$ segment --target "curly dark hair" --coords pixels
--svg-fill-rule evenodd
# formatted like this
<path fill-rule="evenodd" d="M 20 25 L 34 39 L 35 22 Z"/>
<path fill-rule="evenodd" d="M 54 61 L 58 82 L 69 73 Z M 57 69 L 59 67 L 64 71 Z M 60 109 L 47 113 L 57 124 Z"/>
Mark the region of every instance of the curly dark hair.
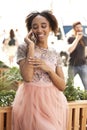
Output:
<path fill-rule="evenodd" d="M 47 10 L 41 12 L 35 11 L 37 12 L 32 12 L 27 16 L 25 21 L 28 32 L 31 30 L 32 26 L 32 22 L 35 17 L 39 15 L 45 17 L 48 21 L 53 32 L 56 34 L 58 33 L 58 22 L 56 18 L 52 13 L 51 11 Z"/>
<path fill-rule="evenodd" d="M 14 30 L 12 29 L 10 29 L 10 38 L 14 38 L 15 36 Z"/>

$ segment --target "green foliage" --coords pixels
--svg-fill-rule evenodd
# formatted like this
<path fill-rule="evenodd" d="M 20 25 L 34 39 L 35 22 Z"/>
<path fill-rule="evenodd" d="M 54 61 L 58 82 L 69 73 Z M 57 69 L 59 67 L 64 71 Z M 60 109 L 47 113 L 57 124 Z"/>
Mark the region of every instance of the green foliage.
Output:
<path fill-rule="evenodd" d="M 11 106 L 13 102 L 15 97 L 16 91 L 12 90 L 7 91 L 5 90 L 1 91 L 0 92 L 0 107 Z"/>
<path fill-rule="evenodd" d="M 22 78 L 20 74 L 19 68 L 15 67 L 10 68 L 7 72 L 6 70 L 5 75 L 10 81 L 14 80 L 12 81 L 22 81 Z"/>
<path fill-rule="evenodd" d="M 22 78 L 20 74 L 19 68 L 15 67 L 11 67 L 13 68 L 9 68 L 8 70 L 4 71 L 0 78 L 0 105 L 1 107 L 5 106 L 9 106 L 12 105 L 13 102 L 15 97 L 16 91 L 18 87 L 18 82 L 22 81 Z"/>
<path fill-rule="evenodd" d="M 12 67 L 14 68 L 9 68 L 8 70 L 4 72 L 0 78 L 0 92 L 2 90 L 6 90 L 7 88 L 7 90 L 11 89 L 15 86 L 16 87 L 17 86 L 19 81 L 22 81 L 22 77 L 21 77 L 19 69 L 16 67 Z"/>
<path fill-rule="evenodd" d="M 78 95 L 81 101 L 82 100 L 87 100 L 87 90 L 80 90 L 79 86 L 77 89 Z"/>
<path fill-rule="evenodd" d="M 80 87 L 76 87 L 75 88 L 74 83 L 72 79 L 68 79 L 67 81 L 66 88 L 64 92 L 65 97 L 66 95 L 67 101 L 83 100 L 87 100 L 87 90 L 80 90 Z"/>
<path fill-rule="evenodd" d="M 5 63 L 1 61 L 0 62 L 0 68 L 10 68 L 6 65 L 5 64 Z"/>
<path fill-rule="evenodd" d="M 79 99 L 78 94 L 76 88 L 74 88 L 74 85 L 73 80 L 69 79 L 68 80 L 66 86 L 66 88 L 64 92 L 65 95 L 68 101 L 72 101 L 77 100 Z"/>

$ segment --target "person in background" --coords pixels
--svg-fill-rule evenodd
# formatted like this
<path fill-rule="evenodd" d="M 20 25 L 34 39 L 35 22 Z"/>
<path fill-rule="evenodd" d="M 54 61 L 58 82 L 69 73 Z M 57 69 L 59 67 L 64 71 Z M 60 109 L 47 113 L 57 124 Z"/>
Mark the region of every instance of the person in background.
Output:
<path fill-rule="evenodd" d="M 3 51 L 7 54 L 9 61 L 10 66 L 14 65 L 13 64 L 14 58 L 15 57 L 18 45 L 18 41 L 15 36 L 15 33 L 13 29 L 10 29 L 9 36 L 8 38 L 4 39 L 3 46 Z"/>
<path fill-rule="evenodd" d="M 87 47 L 86 48 L 87 44 L 87 36 L 84 35 L 83 31 L 83 27 L 81 23 L 82 22 L 77 21 L 79 22 L 75 22 L 73 25 L 74 35 L 68 38 L 68 40 L 69 46 L 68 51 L 70 55 L 69 60 L 68 75 L 69 78 L 73 80 L 73 79 L 77 73 L 79 75 L 81 79 L 84 86 L 84 90 L 85 88 L 87 91 L 87 65 L 85 51 Z"/>
<path fill-rule="evenodd" d="M 44 11 L 40 12 L 36 11 L 37 12 L 31 12 L 26 18 L 26 26 L 28 31 L 28 35 L 24 38 L 24 43 L 19 45 L 18 47 L 17 54 L 17 63 L 19 64 L 20 72 L 22 76 L 24 81 L 22 85 L 18 88 L 13 105 L 12 118 L 12 126 L 13 130 L 67 130 L 67 119 L 68 107 L 66 98 L 63 92 L 66 88 L 64 76 L 62 69 L 60 56 L 55 50 L 49 49 L 48 44 L 48 38 L 49 34 L 51 31 L 56 34 L 58 30 L 58 25 L 57 20 L 51 11 Z"/>

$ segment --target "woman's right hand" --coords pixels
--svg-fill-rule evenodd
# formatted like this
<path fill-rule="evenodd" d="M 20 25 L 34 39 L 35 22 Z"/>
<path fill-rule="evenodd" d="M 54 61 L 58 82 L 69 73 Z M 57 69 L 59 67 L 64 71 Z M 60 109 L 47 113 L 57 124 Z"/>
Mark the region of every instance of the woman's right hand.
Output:
<path fill-rule="evenodd" d="M 32 43 L 34 44 L 32 40 L 31 41 L 32 31 L 30 31 L 24 39 L 24 40 L 27 44 L 28 46 L 31 42 Z"/>

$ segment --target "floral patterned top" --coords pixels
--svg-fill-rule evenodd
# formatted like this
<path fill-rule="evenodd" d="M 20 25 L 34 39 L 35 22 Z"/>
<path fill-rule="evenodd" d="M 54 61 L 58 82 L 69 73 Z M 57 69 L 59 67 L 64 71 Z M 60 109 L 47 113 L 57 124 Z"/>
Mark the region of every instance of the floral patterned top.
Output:
<path fill-rule="evenodd" d="M 62 62 L 61 58 L 59 54 L 59 52 L 58 54 L 55 50 L 51 49 L 47 49 L 39 47 L 36 45 L 35 48 L 35 52 L 34 56 L 35 58 L 39 58 L 43 59 L 55 72 L 56 67 L 61 66 Z M 48 83 L 52 83 L 52 82 L 48 74 L 42 70 L 40 69 L 35 69 L 34 71 L 34 75 L 32 81 L 32 82 L 36 82 L 34 83 L 38 82 L 47 84 Z M 24 44 L 19 45 L 17 52 L 17 63 L 19 63 L 19 61 L 25 58 L 26 58 L 27 54 L 27 46 L 24 42 Z"/>

